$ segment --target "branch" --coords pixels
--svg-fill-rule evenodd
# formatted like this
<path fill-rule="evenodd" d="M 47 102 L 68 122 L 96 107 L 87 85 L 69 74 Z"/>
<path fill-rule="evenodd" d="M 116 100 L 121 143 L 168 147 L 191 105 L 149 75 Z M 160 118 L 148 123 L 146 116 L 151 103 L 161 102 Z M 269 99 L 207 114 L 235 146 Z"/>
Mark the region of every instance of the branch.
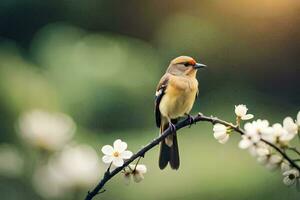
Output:
<path fill-rule="evenodd" d="M 112 171 L 111 172 L 109 171 L 110 167 L 106 172 L 101 180 L 93 190 L 88 192 L 85 198 L 85 200 L 92 200 L 97 194 L 102 193 L 99 191 L 101 191 L 106 183 L 125 168 L 127 166 L 137 159 L 137 158 L 144 157 L 145 153 L 146 153 L 150 150 L 156 146 L 167 137 L 167 136 L 172 134 L 172 133 L 169 127 L 168 129 L 163 132 L 160 136 L 156 138 L 151 142 L 141 149 L 123 164 L 123 166 L 116 168 Z M 194 121 L 192 122 L 191 120 L 187 119 L 181 121 L 175 125 L 176 129 L 177 130 L 191 125 L 194 123 L 201 121 L 205 121 L 210 122 L 213 124 L 219 123 L 231 128 L 232 129 L 242 135 L 244 135 L 245 131 L 238 126 L 212 116 L 210 117 L 204 115 L 200 113 L 198 115 L 194 116 L 193 115 Z M 290 164 L 292 166 L 300 171 L 300 167 L 283 151 L 275 145 L 265 140 L 261 139 L 261 141 L 267 144 L 273 148 L 287 160 Z"/>

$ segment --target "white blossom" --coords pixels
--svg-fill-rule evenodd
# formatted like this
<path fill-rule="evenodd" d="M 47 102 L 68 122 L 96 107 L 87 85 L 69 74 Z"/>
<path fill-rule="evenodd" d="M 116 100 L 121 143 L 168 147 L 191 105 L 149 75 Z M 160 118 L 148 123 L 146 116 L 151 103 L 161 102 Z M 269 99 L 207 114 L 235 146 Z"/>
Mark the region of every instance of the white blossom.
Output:
<path fill-rule="evenodd" d="M 239 143 L 239 148 L 243 149 L 247 149 L 254 144 L 255 144 L 256 138 L 257 138 L 254 134 L 254 137 L 253 137 L 249 135 L 242 135 L 242 139 Z M 258 139 L 259 141 L 259 138 Z"/>
<path fill-rule="evenodd" d="M 94 149 L 89 146 L 85 145 L 75 145 L 71 146 L 68 146 L 63 149 L 62 152 L 57 154 L 50 158 L 49 163 L 43 166 L 38 167 L 33 177 L 33 182 L 34 186 L 38 193 L 44 197 L 58 197 L 64 195 L 66 192 L 66 190 L 79 189 L 85 189 L 90 187 L 97 182 L 102 170 L 100 164 L 97 153 Z"/>
<path fill-rule="evenodd" d="M 66 147 L 61 153 L 56 160 L 53 161 L 56 166 L 66 177 L 71 186 L 82 187 L 89 186 L 97 181 L 97 174 L 101 171 L 98 156 L 94 149 L 89 146 L 85 145 L 75 145 L 77 146 Z"/>
<path fill-rule="evenodd" d="M 256 142 L 258 143 L 253 143 L 253 145 L 251 145 L 248 149 L 249 153 L 254 157 L 257 157 L 269 155 L 270 153 L 269 147 L 263 142 L 261 141 Z"/>
<path fill-rule="evenodd" d="M 242 139 L 239 143 L 239 147 L 242 149 L 247 149 L 252 146 L 259 142 L 260 140 L 261 139 L 259 134 L 258 133 L 256 125 L 252 124 L 254 123 L 246 123 L 244 127 L 245 131 L 245 133 L 246 134 L 242 135 Z"/>
<path fill-rule="evenodd" d="M 265 164 L 266 168 L 270 170 L 273 170 L 277 168 L 281 165 L 283 159 L 281 158 L 283 157 L 277 154 L 273 154 L 268 156 L 267 157 L 267 162 Z"/>
<path fill-rule="evenodd" d="M 260 135 L 266 132 L 268 132 L 269 124 L 268 120 L 263 120 L 259 119 L 257 120 L 252 122 L 252 125 L 255 132 L 256 130 L 257 134 L 261 134 Z"/>
<path fill-rule="evenodd" d="M 284 161 L 282 162 L 280 167 L 282 172 L 283 172 L 287 171 L 291 169 L 291 166 L 287 163 Z"/>
<path fill-rule="evenodd" d="M 266 129 L 268 126 L 268 121 L 266 120 L 262 120 L 258 119 L 257 121 L 249 122 L 247 122 L 244 126 L 245 131 L 249 134 L 253 135 L 257 135 L 259 136 L 261 134 L 262 130 Z"/>
<path fill-rule="evenodd" d="M 284 178 L 283 179 L 283 183 L 288 186 L 292 186 L 294 184 L 298 181 L 299 181 L 299 171 L 295 169 L 290 169 L 292 170 L 285 171 L 283 174 Z"/>
<path fill-rule="evenodd" d="M 262 156 L 258 156 L 257 158 L 257 162 L 263 165 L 266 165 L 268 162 L 271 155 L 269 154 Z"/>
<path fill-rule="evenodd" d="M 235 113 L 237 117 L 243 120 L 248 120 L 253 118 L 255 116 L 251 114 L 247 114 L 248 108 L 247 109 L 246 105 L 241 104 L 236 106 L 235 107 Z"/>
<path fill-rule="evenodd" d="M 130 151 L 126 150 L 127 148 L 127 143 L 122 141 L 119 139 L 115 141 L 114 142 L 113 147 L 110 145 L 106 145 L 102 147 L 102 151 L 104 155 L 105 154 L 102 159 L 104 163 L 109 164 L 111 163 L 117 167 L 119 167 L 123 165 L 124 163 L 124 159 L 128 159 L 134 154 Z"/>
<path fill-rule="evenodd" d="M 144 175 L 147 171 L 147 169 L 145 165 L 139 164 L 141 165 L 137 165 L 136 168 L 133 172 L 133 180 L 137 183 L 143 180 L 144 179 Z"/>
<path fill-rule="evenodd" d="M 132 176 L 131 172 L 126 172 L 128 171 L 124 172 L 124 180 L 126 185 L 129 185 L 131 181 L 131 176 Z"/>
<path fill-rule="evenodd" d="M 245 133 L 246 134 L 242 135 L 242 139 L 239 144 L 239 147 L 242 149 L 249 149 L 250 153 L 253 155 L 259 154 L 259 155 L 263 154 L 267 154 L 268 152 L 265 145 L 261 142 L 259 142 L 263 133 L 267 132 L 267 131 L 269 127 L 269 123 L 267 120 L 263 120 L 259 119 L 257 120 L 250 123 L 251 122 L 249 122 L 244 125 Z"/>
<path fill-rule="evenodd" d="M 262 137 L 263 139 L 267 140 L 267 141 L 277 145 L 283 146 L 287 145 L 289 141 L 293 139 L 295 136 L 295 134 L 291 133 L 290 133 L 285 129 L 283 128 L 281 124 L 277 123 L 275 124 L 274 124 L 268 134 L 263 134 Z"/>
<path fill-rule="evenodd" d="M 271 164 L 280 163 L 281 163 L 282 159 L 283 158 L 279 155 L 277 154 L 273 154 L 269 153 L 268 154 L 261 156 L 260 155 L 257 159 L 257 161 L 262 164 L 267 164 L 269 161 Z"/>
<path fill-rule="evenodd" d="M 269 161 L 266 166 L 267 168 L 271 170 L 275 169 L 279 167 L 283 160 L 282 156 L 281 156 L 277 154 L 274 154 L 270 156 Z"/>
<path fill-rule="evenodd" d="M 227 127 L 225 125 L 221 124 L 216 124 L 213 126 L 213 130 L 215 139 L 217 139 L 219 143 L 223 144 L 227 142 L 229 139 L 229 134 L 227 132 Z"/>
<path fill-rule="evenodd" d="M 129 165 L 129 169 L 126 170 L 124 174 L 124 176 L 126 184 L 129 184 L 131 179 L 131 175 L 133 178 L 134 182 L 138 183 L 142 181 L 144 179 L 144 175 L 147 171 L 147 167 L 146 166 L 142 164 L 137 164 L 139 165 Z"/>
<path fill-rule="evenodd" d="M 72 119 L 68 116 L 64 114 L 60 113 L 53 113 L 47 112 L 40 110 L 35 110 L 24 113 L 19 119 L 18 129 L 20 136 L 31 145 L 47 150 L 52 150 L 50 151 L 58 150 L 65 146 L 66 143 L 70 141 L 74 134 L 75 130 L 75 124 Z"/>
<path fill-rule="evenodd" d="M 65 190 L 64 183 L 66 182 L 65 178 L 60 175 L 60 173 L 56 173 L 58 172 L 50 166 L 48 165 L 44 165 L 46 166 L 40 166 L 35 169 L 33 176 L 33 180 L 32 180 L 34 188 L 39 195 L 47 199 L 50 198 L 55 198 L 60 197 L 64 195 L 64 188 Z"/>
<path fill-rule="evenodd" d="M 291 117 L 286 117 L 283 121 L 283 128 L 290 134 L 297 134 L 298 130 L 298 126 L 293 120 Z"/>

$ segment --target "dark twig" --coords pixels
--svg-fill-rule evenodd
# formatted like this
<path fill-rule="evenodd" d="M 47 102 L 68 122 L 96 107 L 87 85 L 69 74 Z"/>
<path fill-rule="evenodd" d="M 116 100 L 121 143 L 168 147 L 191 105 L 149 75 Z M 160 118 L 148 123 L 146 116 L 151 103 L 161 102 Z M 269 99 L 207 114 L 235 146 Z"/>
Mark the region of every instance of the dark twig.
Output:
<path fill-rule="evenodd" d="M 300 151 L 295 147 L 287 147 L 287 149 L 293 151 L 297 154 L 300 155 Z"/>
<path fill-rule="evenodd" d="M 168 129 L 163 132 L 160 136 L 156 138 L 141 149 L 129 159 L 128 160 L 124 162 L 123 166 L 116 168 L 112 171 L 111 172 L 108 170 L 97 185 L 93 190 L 88 192 L 85 198 L 85 200 L 92 200 L 94 196 L 95 197 L 108 181 L 121 171 L 127 166 L 131 163 L 138 158 L 142 157 L 150 150 L 156 146 L 162 141 L 169 135 L 173 133 L 172 132 L 169 127 Z M 242 129 L 238 126 L 212 116 L 210 117 L 206 116 L 201 113 L 197 114 L 199 115 L 193 116 L 193 122 L 188 118 L 177 123 L 175 127 L 177 131 L 178 130 L 182 128 L 186 127 L 194 123 L 201 121 L 205 121 L 210 122 L 213 124 L 219 123 L 231 128 L 233 130 L 243 135 L 245 134 L 244 130 Z M 300 171 L 300 167 L 282 150 L 275 145 L 265 140 L 261 139 L 261 141 L 267 144 L 273 148 L 287 160 L 290 164 L 292 166 L 298 170 Z"/>

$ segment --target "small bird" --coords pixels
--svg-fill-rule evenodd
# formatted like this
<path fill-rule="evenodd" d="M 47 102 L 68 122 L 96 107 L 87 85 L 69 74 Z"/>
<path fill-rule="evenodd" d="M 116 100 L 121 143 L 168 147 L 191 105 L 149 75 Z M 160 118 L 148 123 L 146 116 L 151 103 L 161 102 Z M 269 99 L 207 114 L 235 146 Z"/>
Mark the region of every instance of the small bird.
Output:
<path fill-rule="evenodd" d="M 180 117 L 186 116 L 190 119 L 192 124 L 194 119 L 189 115 L 198 94 L 198 82 L 196 78 L 197 69 L 206 67 L 206 65 L 198 63 L 191 57 L 187 56 L 179 56 L 171 61 L 165 73 L 160 80 L 157 87 L 155 97 L 155 112 L 156 124 L 160 129 L 160 134 L 170 127 L 172 134 L 167 136 L 165 140 L 161 142 L 160 146 L 159 165 L 160 169 L 164 169 L 169 162 L 172 169 L 178 169 L 180 164 L 177 138 L 175 125 Z"/>

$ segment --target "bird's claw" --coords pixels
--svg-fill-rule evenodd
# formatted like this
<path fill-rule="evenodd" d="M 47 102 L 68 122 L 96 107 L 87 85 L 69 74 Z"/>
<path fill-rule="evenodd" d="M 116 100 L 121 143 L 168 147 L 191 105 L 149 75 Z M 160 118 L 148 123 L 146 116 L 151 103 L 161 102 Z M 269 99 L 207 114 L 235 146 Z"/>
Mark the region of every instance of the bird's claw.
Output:
<path fill-rule="evenodd" d="M 195 118 L 189 114 L 187 114 L 187 118 L 189 121 L 189 125 L 190 123 L 189 128 L 193 125 L 191 124 L 196 124 Z"/>
<path fill-rule="evenodd" d="M 169 122 L 170 132 L 171 130 L 172 134 L 174 134 L 175 136 L 176 132 L 176 127 L 173 123 Z"/>

